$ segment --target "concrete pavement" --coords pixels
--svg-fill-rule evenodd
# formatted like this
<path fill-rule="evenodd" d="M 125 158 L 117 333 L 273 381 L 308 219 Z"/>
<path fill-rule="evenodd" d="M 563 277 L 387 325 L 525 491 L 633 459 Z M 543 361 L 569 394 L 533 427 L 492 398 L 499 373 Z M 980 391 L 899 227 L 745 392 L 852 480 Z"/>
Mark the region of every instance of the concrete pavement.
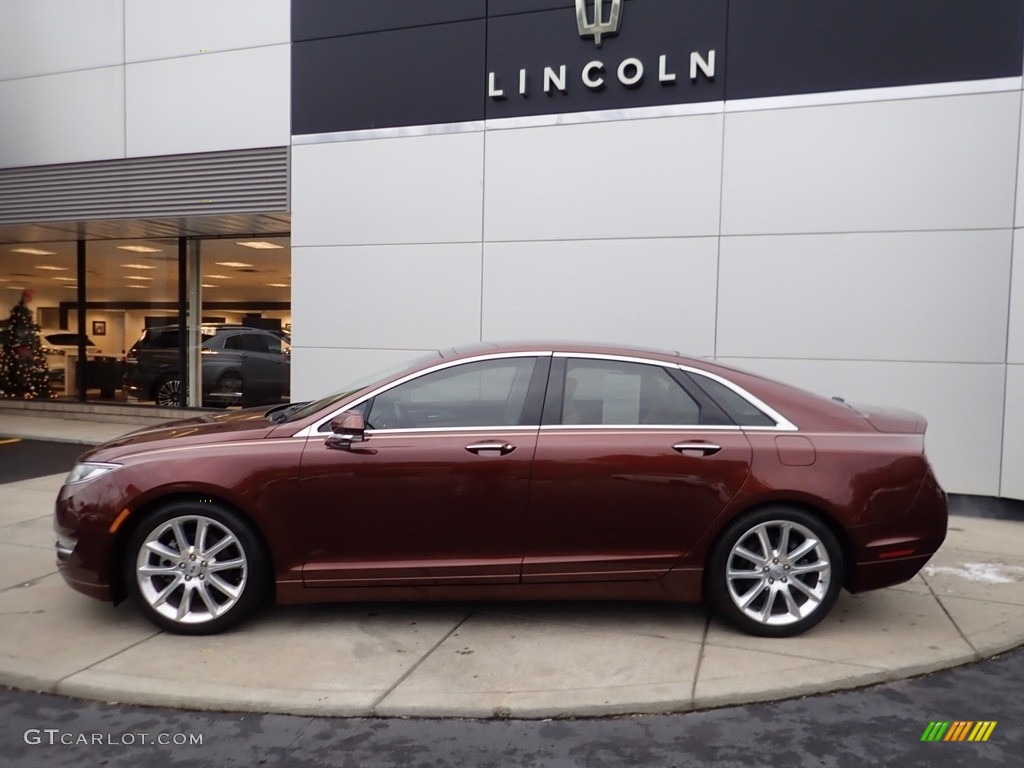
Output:
<path fill-rule="evenodd" d="M 855 596 L 844 593 L 832 614 L 809 634 L 793 639 L 768 640 L 742 635 L 696 606 L 637 603 L 354 604 L 270 607 L 229 634 L 196 638 L 163 634 L 143 619 L 129 603 L 114 608 L 72 592 L 55 571 L 51 508 L 63 474 L 4 484 L 0 525 L 0 683 L 27 689 L 112 701 L 202 709 L 349 716 L 548 717 L 677 711 L 790 697 L 888 681 L 984 658 L 1024 643 L 1024 552 L 1018 543 L 1023 529 L 1018 521 L 952 516 L 948 541 L 922 574 L 903 586 Z M 2 409 L 0 435 L 97 442 L 133 428 L 131 424 L 66 417 L 54 419 Z"/>

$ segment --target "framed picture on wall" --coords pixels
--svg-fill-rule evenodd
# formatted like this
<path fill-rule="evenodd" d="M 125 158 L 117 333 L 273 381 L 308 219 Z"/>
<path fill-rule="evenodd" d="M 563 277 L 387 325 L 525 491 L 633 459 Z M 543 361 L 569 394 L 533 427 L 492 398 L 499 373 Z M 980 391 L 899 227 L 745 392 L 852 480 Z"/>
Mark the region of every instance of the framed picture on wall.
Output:
<path fill-rule="evenodd" d="M 92 336 L 106 336 L 106 321 L 92 321 Z"/>

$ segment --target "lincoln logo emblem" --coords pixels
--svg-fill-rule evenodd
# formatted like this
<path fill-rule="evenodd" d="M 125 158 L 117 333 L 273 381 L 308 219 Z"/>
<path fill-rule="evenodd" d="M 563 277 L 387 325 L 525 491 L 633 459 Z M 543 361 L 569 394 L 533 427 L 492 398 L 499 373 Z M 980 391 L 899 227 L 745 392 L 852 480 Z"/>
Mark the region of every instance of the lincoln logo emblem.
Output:
<path fill-rule="evenodd" d="M 607 19 L 604 17 L 603 10 L 604 0 L 594 0 L 594 18 L 592 22 L 588 20 L 587 7 L 587 0 L 576 0 L 576 8 L 578 28 L 580 36 L 584 37 L 589 35 L 594 37 L 596 46 L 601 48 L 602 40 L 602 35 L 614 35 L 618 33 L 621 21 L 622 9 L 622 0 L 611 0 L 611 6 Z"/>

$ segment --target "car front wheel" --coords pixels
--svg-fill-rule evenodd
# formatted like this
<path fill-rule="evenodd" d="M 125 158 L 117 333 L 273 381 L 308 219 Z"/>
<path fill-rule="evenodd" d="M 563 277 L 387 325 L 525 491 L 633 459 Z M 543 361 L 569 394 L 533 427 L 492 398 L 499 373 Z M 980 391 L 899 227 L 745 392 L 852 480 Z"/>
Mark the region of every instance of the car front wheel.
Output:
<path fill-rule="evenodd" d="M 217 633 L 240 621 L 263 600 L 268 572 L 266 555 L 249 523 L 233 510 L 208 502 L 176 502 L 165 506 L 143 519 L 130 538 L 127 552 L 125 580 L 142 612 L 157 625 L 174 633 L 196 635 Z"/>
<path fill-rule="evenodd" d="M 825 523 L 813 515 L 798 509 L 773 507 L 756 511 L 737 520 L 726 530 L 714 552 L 709 566 L 710 594 L 715 606 L 726 619 L 750 634 L 767 637 L 789 637 L 805 632 L 823 619 L 837 600 L 841 585 L 843 569 L 842 552 L 836 537 Z"/>

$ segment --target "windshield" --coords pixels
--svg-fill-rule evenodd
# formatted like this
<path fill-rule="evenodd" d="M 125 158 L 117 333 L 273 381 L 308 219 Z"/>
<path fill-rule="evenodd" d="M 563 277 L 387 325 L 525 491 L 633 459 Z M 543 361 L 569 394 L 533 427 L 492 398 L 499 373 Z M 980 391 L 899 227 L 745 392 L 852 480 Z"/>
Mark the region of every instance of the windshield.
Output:
<path fill-rule="evenodd" d="M 390 377 L 407 369 L 412 368 L 441 359 L 441 354 L 435 351 L 395 365 L 369 375 L 362 376 L 350 382 L 335 392 L 321 399 L 305 403 L 298 403 L 283 411 L 278 411 L 272 414 L 279 421 L 294 421 L 303 419 L 314 414 L 323 409 L 327 409 L 363 389 L 377 382 Z"/>

